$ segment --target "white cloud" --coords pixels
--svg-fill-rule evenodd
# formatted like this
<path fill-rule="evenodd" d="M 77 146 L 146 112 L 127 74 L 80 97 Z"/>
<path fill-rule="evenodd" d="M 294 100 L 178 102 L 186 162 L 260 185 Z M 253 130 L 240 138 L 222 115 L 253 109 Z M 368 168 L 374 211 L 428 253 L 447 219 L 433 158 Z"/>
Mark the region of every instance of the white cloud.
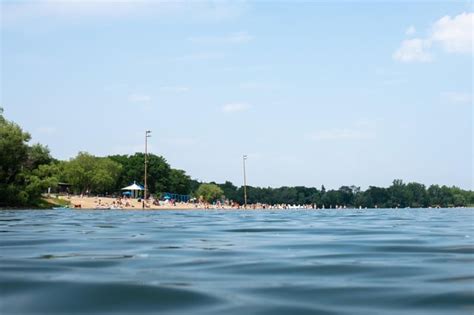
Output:
<path fill-rule="evenodd" d="M 246 32 L 237 32 L 233 33 L 223 36 L 200 36 L 190 37 L 188 40 L 194 43 L 203 44 L 240 44 L 247 43 L 255 38 Z"/>
<path fill-rule="evenodd" d="M 246 103 L 229 103 L 222 106 L 221 110 L 226 113 L 240 112 L 248 110 L 250 107 L 250 105 Z"/>
<path fill-rule="evenodd" d="M 442 98 L 446 100 L 451 103 L 464 104 L 472 104 L 472 96 L 470 93 L 454 92 L 445 92 L 441 94 Z"/>
<path fill-rule="evenodd" d="M 413 25 L 409 27 L 408 27 L 405 33 L 406 35 L 411 36 L 415 34 L 416 32 L 416 30 L 414 26 Z"/>
<path fill-rule="evenodd" d="M 151 96 L 143 94 L 130 94 L 128 98 L 129 101 L 135 103 L 145 103 L 151 101 Z"/>
<path fill-rule="evenodd" d="M 446 53 L 472 53 L 473 49 L 474 17 L 474 13 L 467 13 L 465 12 L 453 17 L 445 16 L 436 21 L 431 28 L 430 34 L 425 38 L 417 38 L 403 41 L 398 49 L 392 56 L 395 60 L 402 62 L 427 62 L 433 60 L 433 55 L 431 51 L 437 46 L 441 46 Z M 406 35 L 413 35 L 416 30 L 412 25 L 406 30 Z"/>
<path fill-rule="evenodd" d="M 416 39 L 404 40 L 401 45 L 401 46 L 393 55 L 393 59 L 403 62 L 429 62 L 433 60 L 431 53 L 427 51 L 431 46 L 431 42 L 423 39 L 415 38 Z"/>
<path fill-rule="evenodd" d="M 472 52 L 472 39 L 474 31 L 474 13 L 463 13 L 452 18 L 449 16 L 445 16 L 436 22 L 433 27 L 433 31 L 431 36 L 432 40 L 439 42 L 447 52 L 464 53 Z"/>
<path fill-rule="evenodd" d="M 308 135 L 308 138 L 315 141 L 325 141 L 346 140 L 364 140 L 371 139 L 375 138 L 375 133 L 370 131 L 366 131 L 358 129 L 343 128 L 341 129 L 335 129 L 323 130 L 312 133 Z"/>

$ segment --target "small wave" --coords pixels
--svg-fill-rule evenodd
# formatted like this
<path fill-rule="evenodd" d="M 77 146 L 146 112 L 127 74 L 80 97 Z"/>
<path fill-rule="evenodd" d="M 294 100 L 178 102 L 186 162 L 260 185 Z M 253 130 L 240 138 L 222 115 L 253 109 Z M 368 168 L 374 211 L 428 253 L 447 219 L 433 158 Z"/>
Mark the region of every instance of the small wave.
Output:
<path fill-rule="evenodd" d="M 392 245 L 390 246 L 375 246 L 374 249 L 375 251 L 384 252 L 412 253 L 442 253 L 463 254 L 474 254 L 474 246 L 446 246 L 442 247 L 428 246 L 422 246 L 400 245 Z"/>
<path fill-rule="evenodd" d="M 223 231 L 227 232 L 244 233 L 253 233 L 272 232 L 284 232 L 295 231 L 294 229 L 282 228 L 239 228 L 237 229 L 228 229 Z"/>
<path fill-rule="evenodd" d="M 28 240 L 1 240 L 0 243 L 0 247 L 10 247 L 23 246 L 36 245 L 51 244 L 62 243 L 68 241 L 64 239 L 30 239 Z"/>
<path fill-rule="evenodd" d="M 219 298 L 205 293 L 190 289 L 183 289 L 183 286 L 173 285 L 153 285 L 134 283 L 124 283 L 120 282 L 110 283 L 47 281 L 24 281 L 17 279 L 9 281 L 0 280 L 3 298 L 2 311 L 8 313 L 68 313 L 73 310 L 77 313 L 92 313 L 96 312 L 117 313 L 125 313 L 148 312 L 153 313 L 164 311 L 192 310 L 201 307 L 209 307 L 219 302 Z M 15 296 L 22 292 L 22 303 L 13 303 Z"/>

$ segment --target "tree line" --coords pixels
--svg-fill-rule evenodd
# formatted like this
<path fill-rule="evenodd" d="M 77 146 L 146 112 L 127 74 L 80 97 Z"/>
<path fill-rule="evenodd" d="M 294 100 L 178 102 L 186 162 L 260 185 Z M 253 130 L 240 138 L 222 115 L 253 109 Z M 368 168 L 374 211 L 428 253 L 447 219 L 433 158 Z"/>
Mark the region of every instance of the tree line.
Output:
<path fill-rule="evenodd" d="M 355 186 L 344 186 L 334 190 L 328 190 L 323 186 L 319 189 L 311 187 L 298 186 L 294 187 L 266 188 L 247 186 L 247 195 L 248 203 L 262 203 L 272 205 L 278 204 L 313 205 L 319 208 L 350 207 L 384 208 L 427 207 L 456 207 L 474 205 L 474 192 L 456 187 L 433 185 L 428 187 L 419 183 L 405 183 L 401 180 L 394 180 L 391 186 L 387 188 L 371 186 L 364 191 Z M 215 185 L 221 188 L 225 196 L 241 204 L 243 203 L 243 187 L 237 187 L 230 182 Z"/>
<path fill-rule="evenodd" d="M 144 154 L 139 152 L 132 155 L 113 155 L 105 157 L 97 157 L 85 152 L 79 152 L 77 156 L 67 161 L 61 161 L 52 157 L 47 146 L 39 144 L 30 144 L 31 136 L 15 123 L 7 120 L 0 107 L 0 207 L 13 206 L 35 206 L 41 199 L 42 194 L 49 190 L 56 190 L 62 182 L 68 184 L 70 193 L 79 194 L 105 195 L 120 194 L 120 189 L 136 181 L 141 184 L 143 180 Z M 474 205 L 474 192 L 454 187 L 432 185 L 428 187 L 418 183 L 404 183 L 400 180 L 395 180 L 389 188 L 370 186 L 365 192 L 355 186 L 343 186 L 335 190 L 326 190 L 324 186 L 320 188 L 298 186 L 294 187 L 267 188 L 247 186 L 248 203 L 278 204 L 312 204 L 318 207 L 332 208 L 337 206 L 356 207 L 419 207 L 438 206 L 442 207 Z M 186 195 L 192 195 L 198 199 L 208 202 L 229 200 L 243 205 L 243 187 L 238 187 L 228 181 L 224 183 L 203 183 L 193 179 L 182 170 L 172 168 L 165 158 L 152 154 L 148 154 L 148 188 L 151 194 L 159 197 L 165 192 Z"/>

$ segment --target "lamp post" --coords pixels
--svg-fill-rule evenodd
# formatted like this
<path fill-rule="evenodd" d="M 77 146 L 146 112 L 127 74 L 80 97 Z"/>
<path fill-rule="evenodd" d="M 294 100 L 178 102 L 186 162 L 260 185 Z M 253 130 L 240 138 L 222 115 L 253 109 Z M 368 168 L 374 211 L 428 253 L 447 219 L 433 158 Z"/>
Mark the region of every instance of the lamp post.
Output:
<path fill-rule="evenodd" d="M 144 200 L 148 199 L 147 198 L 147 166 L 148 162 L 147 157 L 147 141 L 150 136 L 151 138 L 151 131 L 149 130 L 148 129 L 145 133 L 145 154 L 144 161 L 145 159 L 144 176 Z M 143 208 L 145 205 L 145 203 L 143 203 Z"/>
<path fill-rule="evenodd" d="M 243 166 L 244 184 L 244 208 L 247 208 L 247 192 L 246 175 L 246 165 L 247 155 L 243 155 Z"/>

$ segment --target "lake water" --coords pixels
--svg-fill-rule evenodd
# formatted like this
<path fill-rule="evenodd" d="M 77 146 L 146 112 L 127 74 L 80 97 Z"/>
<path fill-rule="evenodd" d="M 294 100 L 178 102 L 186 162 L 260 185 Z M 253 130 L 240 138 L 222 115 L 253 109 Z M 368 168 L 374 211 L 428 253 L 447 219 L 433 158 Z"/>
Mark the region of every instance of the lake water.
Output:
<path fill-rule="evenodd" d="M 58 314 L 81 313 L 135 314 L 140 313 L 193 314 L 402 314 L 474 314 L 474 209 L 417 209 L 379 210 L 205 211 L 114 211 L 59 210 L 43 211 L 0 211 L 0 314 Z"/>

